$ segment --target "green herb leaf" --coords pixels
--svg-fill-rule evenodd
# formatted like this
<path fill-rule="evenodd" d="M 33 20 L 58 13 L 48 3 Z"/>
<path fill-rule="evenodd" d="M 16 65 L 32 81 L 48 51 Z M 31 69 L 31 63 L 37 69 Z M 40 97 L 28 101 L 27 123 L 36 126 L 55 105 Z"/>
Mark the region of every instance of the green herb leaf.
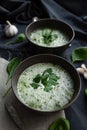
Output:
<path fill-rule="evenodd" d="M 52 68 L 50 68 L 46 69 L 43 73 L 42 76 L 48 73 L 49 74 L 53 73 L 52 72 Z"/>
<path fill-rule="evenodd" d="M 25 38 L 25 34 L 22 33 L 18 35 L 16 41 L 17 43 L 25 41 L 26 37 Z"/>
<path fill-rule="evenodd" d="M 56 120 L 50 125 L 49 130 L 70 130 L 70 124 L 68 120 L 64 118 L 60 118 Z"/>
<path fill-rule="evenodd" d="M 72 53 L 72 60 L 73 62 L 86 60 L 87 58 L 87 47 L 82 47 L 75 49 Z"/>
<path fill-rule="evenodd" d="M 85 89 L 85 94 L 87 97 L 87 89 Z"/>
<path fill-rule="evenodd" d="M 9 87 L 4 94 L 3 97 L 7 96 L 7 95 L 10 91 L 12 87 Z"/>
<path fill-rule="evenodd" d="M 49 92 L 52 88 L 50 84 L 51 83 L 47 83 L 45 86 L 44 91 Z"/>
<path fill-rule="evenodd" d="M 52 41 L 53 41 L 58 38 L 57 34 L 53 34 L 52 37 Z"/>
<path fill-rule="evenodd" d="M 56 76 L 53 72 L 50 76 L 50 80 L 51 79 L 55 81 L 56 81 L 61 77 Z"/>
<path fill-rule="evenodd" d="M 49 78 L 48 83 L 51 85 L 49 86 L 56 85 L 58 84 L 57 81 L 53 80 L 54 79 Z"/>
<path fill-rule="evenodd" d="M 28 104 L 32 107 L 34 107 L 36 105 L 32 102 L 31 102 Z"/>
<path fill-rule="evenodd" d="M 19 34 L 16 38 L 16 39 L 13 40 L 6 43 L 4 44 L 7 45 L 19 43 L 25 41 L 26 37 L 25 38 L 25 34 L 21 34 L 23 33 Z"/>
<path fill-rule="evenodd" d="M 58 81 L 59 77 L 55 75 L 52 71 L 52 68 L 49 68 L 45 70 L 42 75 L 41 82 L 44 86 L 45 86 L 44 91 L 48 92 L 52 89 L 52 85 L 57 85 L 58 84 L 57 79 Z"/>
<path fill-rule="evenodd" d="M 52 68 L 48 68 L 41 74 L 43 75 L 37 74 L 36 76 L 33 80 L 33 84 L 32 82 L 31 86 L 36 89 L 40 86 L 39 83 L 40 81 L 44 86 L 44 91 L 48 92 L 52 89 L 52 85 L 57 85 L 58 84 L 57 79 L 58 81 L 59 77 L 55 75 L 52 71 Z"/>
<path fill-rule="evenodd" d="M 42 75 L 41 79 L 41 83 L 44 85 L 48 84 L 47 83 L 47 79 L 48 79 L 50 74 L 52 73 L 52 69 L 50 68 L 49 68 L 45 70 Z"/>
<path fill-rule="evenodd" d="M 35 89 L 37 89 L 39 86 L 39 84 L 35 83 L 31 83 L 30 85 Z"/>
<path fill-rule="evenodd" d="M 44 36 L 48 36 L 53 32 L 49 29 L 45 29 L 42 31 L 42 35 Z"/>
<path fill-rule="evenodd" d="M 44 74 L 46 75 L 42 75 L 41 79 L 41 83 L 44 85 L 45 85 L 47 84 L 47 80 L 49 76 L 49 74 Z"/>
<path fill-rule="evenodd" d="M 57 81 L 54 80 L 49 77 L 49 79 L 44 81 L 43 84 L 45 86 L 44 91 L 48 92 L 52 89 L 52 85 L 57 85 L 58 84 Z"/>
<path fill-rule="evenodd" d="M 52 34 L 52 30 L 48 29 L 44 29 L 42 32 L 43 40 L 44 40 L 44 44 L 49 44 L 57 38 L 57 35 L 56 34 Z"/>
<path fill-rule="evenodd" d="M 41 78 L 40 74 L 37 74 L 35 78 L 33 80 L 34 82 L 39 83 Z"/>
<path fill-rule="evenodd" d="M 8 64 L 7 67 L 8 78 L 6 82 L 7 85 L 8 82 L 11 78 L 14 72 L 14 71 L 18 65 L 21 61 L 18 57 L 13 58 Z"/>

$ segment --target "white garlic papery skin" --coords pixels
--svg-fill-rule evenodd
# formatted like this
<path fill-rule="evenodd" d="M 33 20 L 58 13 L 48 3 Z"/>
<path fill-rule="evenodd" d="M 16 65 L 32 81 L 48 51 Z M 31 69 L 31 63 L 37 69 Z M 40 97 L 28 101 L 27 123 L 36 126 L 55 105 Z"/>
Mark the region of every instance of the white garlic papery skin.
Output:
<path fill-rule="evenodd" d="M 8 20 L 7 23 L 9 25 L 6 25 L 5 30 L 5 34 L 7 37 L 11 37 L 16 35 L 18 32 L 18 30 L 16 26 L 11 24 Z"/>

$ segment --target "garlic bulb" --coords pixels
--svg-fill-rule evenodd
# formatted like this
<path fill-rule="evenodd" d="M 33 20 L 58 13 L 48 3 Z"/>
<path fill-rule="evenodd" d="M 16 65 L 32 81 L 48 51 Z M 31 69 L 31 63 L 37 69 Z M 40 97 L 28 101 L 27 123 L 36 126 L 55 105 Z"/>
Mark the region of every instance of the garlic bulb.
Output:
<path fill-rule="evenodd" d="M 5 28 L 5 34 L 7 37 L 11 37 L 16 35 L 18 32 L 18 30 L 16 26 L 11 24 L 9 21 L 6 21 L 7 24 Z"/>

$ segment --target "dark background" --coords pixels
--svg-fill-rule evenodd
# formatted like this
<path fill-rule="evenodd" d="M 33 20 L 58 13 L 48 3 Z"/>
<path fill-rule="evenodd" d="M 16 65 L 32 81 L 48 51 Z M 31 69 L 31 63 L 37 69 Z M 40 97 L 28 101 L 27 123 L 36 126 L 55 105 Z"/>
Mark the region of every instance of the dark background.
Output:
<path fill-rule="evenodd" d="M 19 33 L 24 33 L 25 29 L 28 24 L 32 22 L 32 18 L 36 16 L 40 18 L 54 18 L 58 19 L 63 20 L 72 26 L 75 31 L 75 37 L 72 43 L 71 47 L 68 48 L 64 53 L 60 54 L 60 55 L 64 57 L 70 62 L 72 62 L 71 58 L 71 54 L 74 49 L 79 47 L 86 46 L 87 46 L 87 0 L 81 1 L 83 0 L 0 0 L 0 56 L 5 58 L 5 59 L 9 60 L 13 57 L 18 56 L 22 57 L 24 59 L 30 56 L 35 54 L 28 44 L 28 42 L 27 40 L 24 42 L 20 44 L 12 45 L 6 47 L 4 44 L 8 41 L 13 39 L 15 38 L 11 38 L 7 39 L 4 34 L 4 28 L 6 24 L 6 20 L 8 20 L 17 26 L 19 30 Z M 66 116 L 70 121 L 71 125 L 71 130 L 87 130 L 87 98 L 84 93 L 85 88 L 87 88 L 87 80 L 85 80 L 82 76 L 81 78 L 81 90 L 80 94 L 78 98 L 70 107 L 65 110 Z M 75 67 L 79 66 L 83 63 L 86 63 L 87 65 L 87 61 L 83 61 L 85 62 L 81 62 L 73 64 Z"/>

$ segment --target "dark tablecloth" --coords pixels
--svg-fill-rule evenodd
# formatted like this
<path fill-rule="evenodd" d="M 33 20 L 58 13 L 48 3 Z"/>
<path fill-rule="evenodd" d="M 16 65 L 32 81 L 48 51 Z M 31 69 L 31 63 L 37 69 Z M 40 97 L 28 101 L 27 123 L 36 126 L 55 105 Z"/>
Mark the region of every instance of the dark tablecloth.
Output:
<path fill-rule="evenodd" d="M 28 44 L 28 42 L 27 40 L 24 42 L 20 44 L 13 45 L 5 47 L 4 44 L 4 43 L 10 39 L 8 39 L 5 37 L 4 32 L 3 30 L 5 26 L 5 22 L 7 19 L 9 20 L 17 26 L 19 30 L 19 33 L 24 33 L 25 29 L 28 24 L 32 22 L 32 18 L 36 16 L 40 18 L 54 18 L 58 19 L 63 20 L 72 26 L 75 31 L 75 37 L 72 43 L 71 47 L 67 48 L 67 49 L 64 53 L 60 54 L 60 55 L 64 57 L 70 62 L 72 62 L 71 58 L 71 54 L 74 49 L 79 47 L 86 46 L 87 46 L 87 0 L 81 1 L 83 0 L 74 0 L 76 1 L 68 0 L 36 0 L 38 1 L 32 0 L 5 0 L 1 1 L 0 2 L 0 53 L 1 57 L 3 57 L 8 60 L 15 56 L 20 56 L 24 58 L 35 54 Z M 65 110 L 66 116 L 70 121 L 71 125 L 71 130 L 87 130 L 87 97 L 85 97 L 84 90 L 86 87 L 87 89 L 87 80 L 85 80 L 82 76 L 81 79 L 81 90 L 80 94 L 78 98 L 70 107 Z M 87 65 L 87 60 L 86 60 L 83 62 L 76 63 L 72 64 L 76 67 L 79 66 L 83 63 L 86 63 Z"/>

